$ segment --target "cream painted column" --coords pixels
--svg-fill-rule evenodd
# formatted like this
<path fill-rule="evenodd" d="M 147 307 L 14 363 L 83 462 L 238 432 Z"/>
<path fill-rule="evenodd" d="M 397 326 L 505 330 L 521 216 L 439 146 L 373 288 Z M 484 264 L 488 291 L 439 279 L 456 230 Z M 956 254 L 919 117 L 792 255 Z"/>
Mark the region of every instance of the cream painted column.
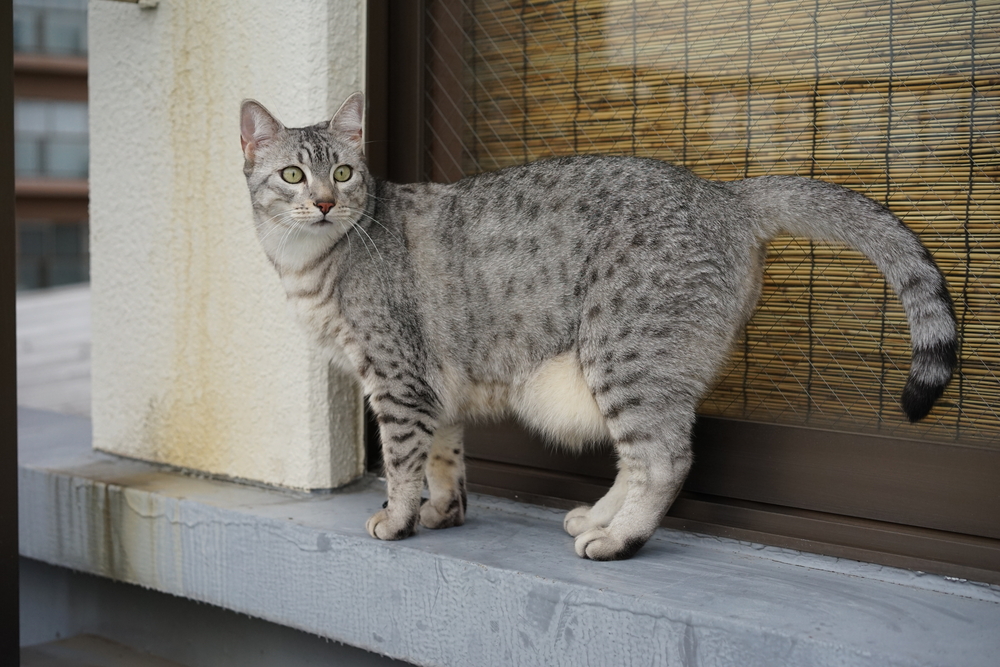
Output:
<path fill-rule="evenodd" d="M 105 0 L 91 0 L 89 7 L 91 162 L 91 257 L 93 328 L 93 446 L 104 451 L 229 477 L 303 489 L 332 488 L 351 481 L 363 471 L 363 400 L 355 384 L 322 361 L 293 321 L 274 270 L 266 260 L 254 234 L 239 139 L 239 104 L 245 97 L 257 98 L 289 125 L 310 124 L 329 117 L 346 95 L 364 87 L 365 0 L 161 0 L 155 8 Z"/>

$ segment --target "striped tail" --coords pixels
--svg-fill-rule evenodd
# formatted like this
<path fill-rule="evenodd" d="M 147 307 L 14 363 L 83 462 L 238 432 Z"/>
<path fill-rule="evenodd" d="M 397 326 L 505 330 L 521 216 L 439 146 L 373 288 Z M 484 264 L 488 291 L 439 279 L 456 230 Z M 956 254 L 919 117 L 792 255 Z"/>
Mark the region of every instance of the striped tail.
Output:
<path fill-rule="evenodd" d="M 782 232 L 818 240 L 844 244 L 861 252 L 880 270 L 901 301 L 909 323 L 912 351 L 910 372 L 901 399 L 903 409 L 911 422 L 916 422 L 927 415 L 949 382 L 957 363 L 958 337 L 953 305 L 945 280 L 929 252 L 916 235 L 884 206 L 858 193 L 836 185 L 799 177 L 767 176 L 733 183 L 734 188 L 741 193 L 759 224 L 761 241 L 767 241 Z"/>

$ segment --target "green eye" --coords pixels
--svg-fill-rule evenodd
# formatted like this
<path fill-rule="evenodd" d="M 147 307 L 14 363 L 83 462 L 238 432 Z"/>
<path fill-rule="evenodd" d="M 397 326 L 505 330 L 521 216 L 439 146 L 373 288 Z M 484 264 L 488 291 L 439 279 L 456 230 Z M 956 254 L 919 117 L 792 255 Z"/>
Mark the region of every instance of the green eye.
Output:
<path fill-rule="evenodd" d="M 303 171 L 299 167 L 290 166 L 285 168 L 281 171 L 281 176 L 283 180 L 289 183 L 294 184 L 300 183 L 304 177 Z"/>
<path fill-rule="evenodd" d="M 350 179 L 352 175 L 352 168 L 347 165 L 340 165 L 334 170 L 333 175 L 334 179 L 338 182 L 344 182 Z"/>

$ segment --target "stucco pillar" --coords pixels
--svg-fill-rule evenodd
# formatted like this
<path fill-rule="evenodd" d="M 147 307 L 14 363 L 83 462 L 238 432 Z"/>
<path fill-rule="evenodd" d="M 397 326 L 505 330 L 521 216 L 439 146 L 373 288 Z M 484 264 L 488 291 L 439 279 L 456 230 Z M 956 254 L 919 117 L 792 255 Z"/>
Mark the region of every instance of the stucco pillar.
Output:
<path fill-rule="evenodd" d="M 96 449 L 223 476 L 303 489 L 332 488 L 356 478 L 363 470 L 363 401 L 353 381 L 336 373 L 314 352 L 292 318 L 277 277 L 255 238 L 239 140 L 239 105 L 245 97 L 257 98 L 289 125 L 310 124 L 329 117 L 348 93 L 364 88 L 365 0 L 211 0 L 161 0 L 154 9 L 130 3 L 91 0 L 89 7 L 91 155 L 91 258 L 93 325 L 93 426 Z"/>

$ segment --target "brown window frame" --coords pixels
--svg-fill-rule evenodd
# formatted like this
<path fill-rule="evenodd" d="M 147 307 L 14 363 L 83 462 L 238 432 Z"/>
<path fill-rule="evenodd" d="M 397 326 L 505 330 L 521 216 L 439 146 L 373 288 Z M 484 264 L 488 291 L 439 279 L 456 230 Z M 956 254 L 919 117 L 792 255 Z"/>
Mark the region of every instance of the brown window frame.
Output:
<path fill-rule="evenodd" d="M 1000 449 L 700 416 L 694 432 L 695 465 L 682 493 L 663 522 L 664 526 L 990 583 L 1000 584 Z M 461 145 L 427 138 L 449 136 L 439 129 L 454 121 L 447 115 L 461 113 L 459 105 L 444 103 L 462 82 L 424 75 L 438 60 L 461 56 L 461 27 L 436 16 L 434 34 L 427 35 L 426 12 L 447 4 L 453 17 L 462 0 L 368 0 L 368 155 L 373 172 L 394 181 L 453 180 L 462 175 L 426 166 L 462 162 L 441 159 L 442 154 L 460 155 Z M 466 453 L 470 490 L 566 508 L 598 499 L 609 486 L 615 471 L 611 451 L 574 457 L 556 451 L 511 421 L 467 428 Z M 378 446 L 373 428 L 369 448 L 371 465 L 378 466 Z M 435 90 L 427 92 L 425 82 L 433 77 Z"/>

